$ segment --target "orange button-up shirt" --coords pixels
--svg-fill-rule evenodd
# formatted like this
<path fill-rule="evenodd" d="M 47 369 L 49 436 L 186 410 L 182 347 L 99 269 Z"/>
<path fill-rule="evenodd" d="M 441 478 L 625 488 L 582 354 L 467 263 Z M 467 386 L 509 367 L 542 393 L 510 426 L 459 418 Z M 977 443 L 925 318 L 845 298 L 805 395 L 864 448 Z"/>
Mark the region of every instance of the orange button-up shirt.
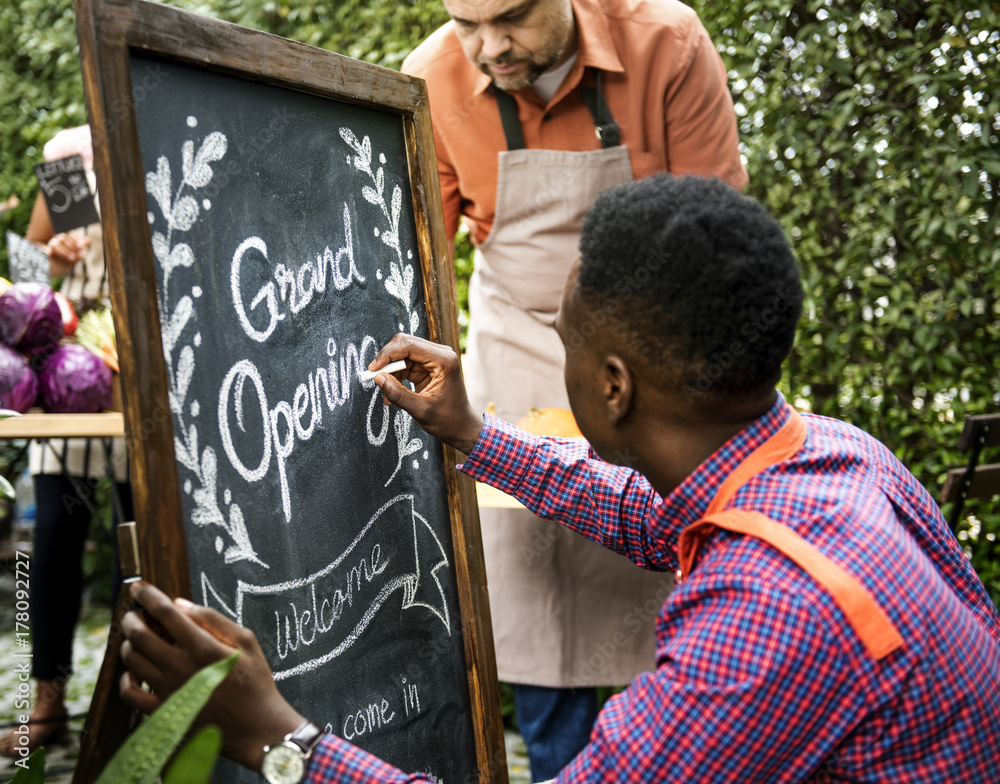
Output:
<path fill-rule="evenodd" d="M 622 143 L 628 147 L 634 176 L 639 178 L 658 171 L 719 177 L 740 189 L 749 182 L 739 154 L 736 119 L 722 61 L 694 11 L 676 0 L 572 0 L 578 35 L 578 60 L 548 104 L 529 87 L 515 92 L 526 148 L 583 151 L 600 149 L 592 118 L 581 96 L 581 88 L 594 84 L 593 68 L 604 71 L 603 83 L 607 103 L 622 132 Z M 498 153 L 507 149 L 490 78 L 465 58 L 451 21 L 430 35 L 404 62 L 402 71 L 427 80 L 446 226 L 449 236 L 456 234 L 461 216 L 467 218 L 475 243 L 485 240 L 494 223 Z"/>

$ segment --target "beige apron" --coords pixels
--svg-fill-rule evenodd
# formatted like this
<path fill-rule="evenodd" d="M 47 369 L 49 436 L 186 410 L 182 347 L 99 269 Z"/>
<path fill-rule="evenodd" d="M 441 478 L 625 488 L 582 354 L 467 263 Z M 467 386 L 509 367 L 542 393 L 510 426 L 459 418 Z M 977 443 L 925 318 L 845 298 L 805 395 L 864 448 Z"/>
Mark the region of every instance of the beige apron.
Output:
<path fill-rule="evenodd" d="M 470 285 L 470 320 L 464 371 L 473 405 L 482 411 L 492 402 L 499 417 L 514 423 L 532 407 L 569 407 L 563 379 L 564 352 L 554 324 L 564 284 L 577 254 L 582 217 L 602 190 L 633 180 L 628 149 L 618 146 L 590 152 L 515 149 L 499 153 L 495 224 L 477 252 L 475 270 Z M 499 676 L 507 682 L 550 687 L 625 685 L 640 671 L 653 668 L 655 615 L 673 586 L 673 574 L 645 572 L 628 560 L 553 522 L 545 521 L 524 510 L 480 510 Z"/>

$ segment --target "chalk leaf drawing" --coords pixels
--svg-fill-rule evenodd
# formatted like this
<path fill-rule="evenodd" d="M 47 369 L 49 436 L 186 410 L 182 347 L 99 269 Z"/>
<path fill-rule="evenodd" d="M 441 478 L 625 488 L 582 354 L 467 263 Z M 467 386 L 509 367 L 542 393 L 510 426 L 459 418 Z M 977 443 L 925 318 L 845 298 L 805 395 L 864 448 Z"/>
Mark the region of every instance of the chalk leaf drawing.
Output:
<path fill-rule="evenodd" d="M 199 452 L 198 429 L 194 419 L 200 409 L 198 401 L 188 402 L 187 397 L 195 367 L 195 347 L 200 344 L 200 334 L 187 329 L 196 313 L 195 301 L 203 292 L 194 284 L 177 297 L 170 284 L 174 271 L 192 266 L 195 260 L 192 248 L 175 235 L 189 231 L 197 224 L 201 209 L 194 193 L 211 183 L 214 174 L 211 164 L 222 159 L 227 151 L 227 137 L 218 131 L 208 134 L 197 147 L 193 138 L 184 142 L 181 151 L 181 178 L 175 189 L 170 161 L 165 154 L 158 158 L 155 172 L 146 172 L 145 189 L 160 210 L 164 222 L 158 223 L 153 213 L 149 214 L 154 255 L 162 271 L 162 285 L 157 295 L 164 354 L 167 368 L 169 405 L 176 425 L 174 444 L 177 461 L 193 475 L 194 482 L 188 486 L 195 504 L 192 520 L 198 526 L 219 528 L 229 540 L 217 535 L 216 546 L 227 564 L 247 560 L 268 568 L 258 556 L 249 538 L 242 509 L 231 497 L 229 489 L 223 492 L 225 511 L 219 506 L 218 479 L 218 462 L 215 450 L 209 445 Z M 198 120 L 189 116 L 188 127 L 195 128 Z"/>
<path fill-rule="evenodd" d="M 413 266 L 405 261 L 399 238 L 399 224 L 402 208 L 402 188 L 397 184 L 393 185 L 391 196 L 387 202 L 385 194 L 386 180 L 384 168 L 380 164 L 374 172 L 371 139 L 366 135 L 361 141 L 350 128 L 342 127 L 338 130 L 341 137 L 353 152 L 353 158 L 348 157 L 356 170 L 367 175 L 371 182 L 362 185 L 361 194 L 366 202 L 379 208 L 385 220 L 384 227 L 375 230 L 382 242 L 394 251 L 394 258 L 390 263 L 388 274 L 383 277 L 386 291 L 401 303 L 405 312 L 404 321 L 400 325 L 400 331 L 408 329 L 411 334 L 416 333 L 420 325 L 420 318 L 415 306 Z M 419 437 L 411 437 L 412 418 L 402 410 L 397 408 L 394 423 L 398 452 L 397 465 L 385 483 L 386 488 L 398 474 L 406 458 L 422 449 L 423 443 Z M 386 161 L 383 154 L 379 159 L 382 164 Z M 413 252 L 407 251 L 407 260 Z"/>

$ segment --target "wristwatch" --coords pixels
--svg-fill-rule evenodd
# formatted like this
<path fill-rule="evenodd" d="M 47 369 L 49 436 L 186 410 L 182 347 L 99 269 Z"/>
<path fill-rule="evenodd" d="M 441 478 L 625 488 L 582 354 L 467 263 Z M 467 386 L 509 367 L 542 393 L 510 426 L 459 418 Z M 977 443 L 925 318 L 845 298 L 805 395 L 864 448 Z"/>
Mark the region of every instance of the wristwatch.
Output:
<path fill-rule="evenodd" d="M 265 746 L 261 772 L 268 784 L 299 784 L 303 781 L 308 763 L 312 753 L 324 733 L 317 725 L 307 721 L 300 726 L 293 732 L 286 735 L 279 744 Z"/>

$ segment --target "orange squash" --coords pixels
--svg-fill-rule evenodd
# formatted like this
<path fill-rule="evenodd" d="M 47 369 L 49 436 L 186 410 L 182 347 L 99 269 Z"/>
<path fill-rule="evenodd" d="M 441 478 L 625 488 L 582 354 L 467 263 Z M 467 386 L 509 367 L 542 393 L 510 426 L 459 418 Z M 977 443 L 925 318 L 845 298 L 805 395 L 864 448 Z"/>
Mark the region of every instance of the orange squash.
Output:
<path fill-rule="evenodd" d="M 571 411 L 567 409 L 551 407 L 544 408 L 531 408 L 528 413 L 517 422 L 516 426 L 528 432 L 536 435 L 569 438 L 583 438 Z"/>

